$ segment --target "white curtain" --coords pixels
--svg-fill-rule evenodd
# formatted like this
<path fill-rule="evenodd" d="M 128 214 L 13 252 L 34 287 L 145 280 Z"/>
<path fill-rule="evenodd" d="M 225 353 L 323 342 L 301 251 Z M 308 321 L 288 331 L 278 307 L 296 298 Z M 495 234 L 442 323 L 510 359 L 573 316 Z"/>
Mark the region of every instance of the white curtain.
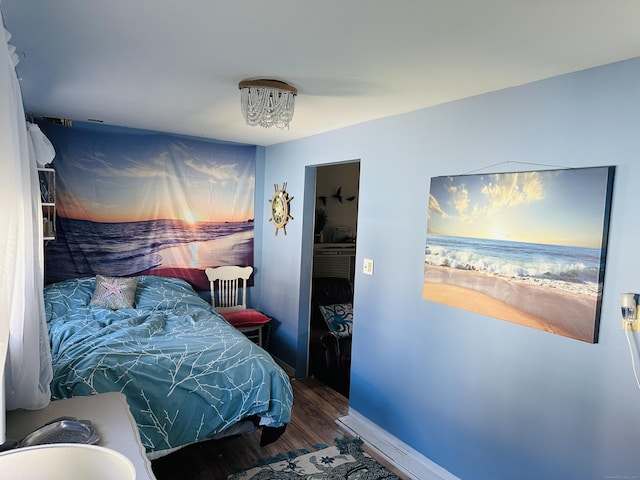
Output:
<path fill-rule="evenodd" d="M 4 22 L 0 22 L 0 196 L 2 200 L 0 204 L 0 342 L 8 337 L 8 352 L 5 373 L 6 409 L 11 410 L 17 408 L 38 409 L 47 405 L 50 397 L 49 385 L 52 378 L 51 357 L 44 316 L 43 285 L 43 247 L 42 218 L 36 160 L 33 155 L 37 149 L 29 138 L 19 84 L 15 69 L 17 55 L 9 43 L 10 34 L 4 29 Z"/>

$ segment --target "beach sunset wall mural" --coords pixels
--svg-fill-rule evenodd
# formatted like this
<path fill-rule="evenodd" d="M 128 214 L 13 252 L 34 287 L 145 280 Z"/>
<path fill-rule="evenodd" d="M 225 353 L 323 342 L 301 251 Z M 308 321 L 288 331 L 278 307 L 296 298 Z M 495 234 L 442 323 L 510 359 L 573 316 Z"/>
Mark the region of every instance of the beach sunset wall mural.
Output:
<path fill-rule="evenodd" d="M 170 135 L 95 131 L 43 123 L 42 127 L 57 151 L 53 166 L 56 172 L 58 224 L 57 239 L 46 246 L 46 283 L 71 278 L 99 274 L 113 276 L 144 274 L 173 276 L 184 278 L 203 291 L 209 287 L 203 272 L 206 267 L 232 264 L 249 265 L 253 264 L 255 163 L 256 147 L 219 143 Z"/>
<path fill-rule="evenodd" d="M 428 212 L 424 268 L 423 298 L 429 300 L 560 335 L 592 343 L 597 341 L 606 252 L 609 215 L 615 167 L 587 168 L 435 177 L 431 179 Z"/>

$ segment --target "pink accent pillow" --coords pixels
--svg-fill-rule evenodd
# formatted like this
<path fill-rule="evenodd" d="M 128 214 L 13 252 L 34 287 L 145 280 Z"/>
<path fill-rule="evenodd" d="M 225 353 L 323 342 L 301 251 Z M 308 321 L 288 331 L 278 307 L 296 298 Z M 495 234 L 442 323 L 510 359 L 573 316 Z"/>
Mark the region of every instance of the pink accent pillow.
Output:
<path fill-rule="evenodd" d="M 224 313 L 222 315 L 229 323 L 235 327 L 250 325 L 261 325 L 269 322 L 271 318 L 256 310 L 248 308 L 244 310 L 234 312 Z"/>

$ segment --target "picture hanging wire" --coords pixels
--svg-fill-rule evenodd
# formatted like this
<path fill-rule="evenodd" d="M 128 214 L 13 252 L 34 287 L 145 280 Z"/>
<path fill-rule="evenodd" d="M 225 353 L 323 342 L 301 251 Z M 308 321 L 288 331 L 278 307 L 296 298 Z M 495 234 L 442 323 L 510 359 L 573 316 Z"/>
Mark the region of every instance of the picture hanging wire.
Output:
<path fill-rule="evenodd" d="M 561 166 L 563 165 L 545 164 L 528 162 L 510 161 L 505 161 L 489 165 L 473 170 L 464 173 L 461 175 L 466 175 L 479 172 L 479 171 L 495 167 L 506 164 L 514 164 L 534 166 L 544 167 L 563 168 L 573 168 L 575 167 Z"/>

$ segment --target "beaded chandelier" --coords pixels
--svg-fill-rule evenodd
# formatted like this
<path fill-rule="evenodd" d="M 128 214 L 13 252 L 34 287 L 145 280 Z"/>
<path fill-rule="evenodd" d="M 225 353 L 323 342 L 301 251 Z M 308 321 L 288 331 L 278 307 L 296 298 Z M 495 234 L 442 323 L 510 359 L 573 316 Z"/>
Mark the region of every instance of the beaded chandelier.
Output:
<path fill-rule="evenodd" d="M 283 129 L 288 126 L 293 116 L 297 89 L 287 83 L 275 80 L 260 79 L 258 80 L 244 80 L 239 83 L 239 88 L 241 92 L 241 109 L 247 124 L 252 126 L 259 125 L 266 128 L 273 126 Z"/>

